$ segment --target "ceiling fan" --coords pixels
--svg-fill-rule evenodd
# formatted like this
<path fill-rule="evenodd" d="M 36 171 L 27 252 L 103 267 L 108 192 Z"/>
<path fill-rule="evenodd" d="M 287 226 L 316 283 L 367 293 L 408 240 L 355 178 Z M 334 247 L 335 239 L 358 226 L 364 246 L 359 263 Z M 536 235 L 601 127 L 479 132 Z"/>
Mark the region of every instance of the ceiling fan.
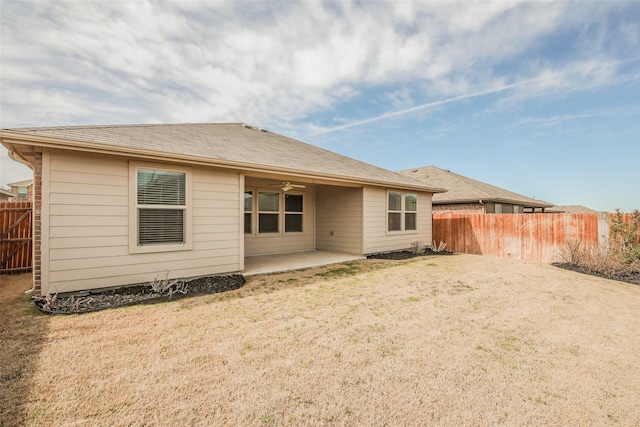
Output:
<path fill-rule="evenodd" d="M 279 186 L 282 191 L 286 192 L 292 189 L 297 188 L 306 188 L 306 186 L 305 185 L 297 184 L 291 184 L 293 183 L 286 181 L 284 181 L 280 184 L 271 184 L 271 186 Z"/>

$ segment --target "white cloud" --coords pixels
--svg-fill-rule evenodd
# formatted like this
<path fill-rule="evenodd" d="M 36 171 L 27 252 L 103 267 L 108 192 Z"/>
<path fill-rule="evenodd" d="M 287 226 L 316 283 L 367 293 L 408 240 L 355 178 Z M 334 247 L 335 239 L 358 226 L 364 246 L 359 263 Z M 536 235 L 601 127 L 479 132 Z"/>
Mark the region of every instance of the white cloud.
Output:
<path fill-rule="evenodd" d="M 524 80 L 547 74 L 521 96 L 557 91 L 570 85 L 572 75 L 580 75 L 580 70 L 566 71 L 564 67 L 577 67 L 573 57 L 552 66 L 543 62 L 517 64 L 518 58 L 558 29 L 579 26 L 593 10 L 601 11 L 605 5 L 589 3 L 578 7 L 566 2 L 276 2 L 77 2 L 2 2 L 2 126 L 84 123 L 167 121 L 246 121 L 268 126 L 304 126 L 310 116 L 361 96 L 370 88 L 386 88 L 391 95 L 404 87 L 411 87 L 412 97 L 402 99 L 423 104 L 490 91 L 518 80 L 499 68 L 508 67 Z M 581 81 L 604 82 L 614 75 L 599 63 L 581 62 Z M 627 23 L 619 32 L 632 39 L 634 23 Z"/>
<path fill-rule="evenodd" d="M 3 148 L 0 152 L 0 188 L 8 189 L 8 183 L 16 182 L 32 178 L 33 174 L 30 168 L 9 158 L 7 151 Z"/>

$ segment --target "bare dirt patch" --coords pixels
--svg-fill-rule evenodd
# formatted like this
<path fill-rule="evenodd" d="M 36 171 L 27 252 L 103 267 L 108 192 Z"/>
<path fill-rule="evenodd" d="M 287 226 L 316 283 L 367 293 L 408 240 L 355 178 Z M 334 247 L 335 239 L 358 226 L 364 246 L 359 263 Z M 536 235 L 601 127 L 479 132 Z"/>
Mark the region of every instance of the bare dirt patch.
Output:
<path fill-rule="evenodd" d="M 153 305 L 144 305 L 71 316 L 45 316 L 15 311 L 10 316 L 31 319 L 27 323 L 11 320 L 2 331 L 2 342 L 28 340 L 35 333 L 39 343 L 18 380 L 9 379 L 1 386 L 2 425 L 354 425 L 638 425 L 640 414 L 636 396 L 640 395 L 640 322 L 640 287 L 556 268 L 550 265 L 468 255 L 454 255 L 397 260 L 365 260 L 303 271 L 250 277 L 241 289 Z M 9 360 L 21 360 L 19 353 L 29 346 L 27 341 L 1 353 Z"/>

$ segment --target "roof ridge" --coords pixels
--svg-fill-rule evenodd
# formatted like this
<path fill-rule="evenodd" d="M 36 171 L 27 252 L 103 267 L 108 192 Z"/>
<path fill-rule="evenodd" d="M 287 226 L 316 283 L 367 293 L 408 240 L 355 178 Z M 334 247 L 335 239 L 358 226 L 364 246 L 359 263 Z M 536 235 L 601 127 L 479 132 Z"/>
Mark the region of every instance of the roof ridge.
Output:
<path fill-rule="evenodd" d="M 33 142 L 43 146 L 51 145 L 57 148 L 70 148 L 82 150 L 104 150 L 109 153 L 133 153 L 137 156 L 156 155 L 160 152 L 162 157 L 184 156 L 183 160 L 190 159 L 244 168 L 249 165 L 291 173 L 300 173 L 344 179 L 355 179 L 378 185 L 403 186 L 435 192 L 444 191 L 426 183 L 316 145 L 258 127 L 237 122 L 233 123 L 189 123 L 80 125 L 8 129 L 0 131 L 0 138 L 18 138 L 27 145 L 32 138 L 38 138 Z"/>
<path fill-rule="evenodd" d="M 462 200 L 482 199 L 498 201 L 533 203 L 552 206 L 553 204 L 542 200 L 531 197 L 491 184 L 435 166 L 426 166 L 417 168 L 403 170 L 398 172 L 408 175 L 413 173 L 417 173 L 415 176 L 429 184 L 446 188 L 448 192 L 437 197 L 439 202 Z"/>

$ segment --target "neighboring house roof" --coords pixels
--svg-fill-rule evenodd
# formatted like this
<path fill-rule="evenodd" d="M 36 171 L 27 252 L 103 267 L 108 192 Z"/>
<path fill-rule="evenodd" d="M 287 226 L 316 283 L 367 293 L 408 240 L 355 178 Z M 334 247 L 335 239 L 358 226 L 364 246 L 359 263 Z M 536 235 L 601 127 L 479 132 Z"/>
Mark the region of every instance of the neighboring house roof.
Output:
<path fill-rule="evenodd" d="M 7 190 L 0 188 L 0 198 L 10 198 L 15 197 L 15 194 Z"/>
<path fill-rule="evenodd" d="M 22 144 L 124 155 L 149 156 L 159 160 L 187 161 L 224 167 L 231 167 L 248 171 L 277 172 L 314 178 L 327 178 L 362 183 L 398 186 L 434 192 L 445 190 L 407 177 L 306 143 L 255 127 L 239 123 L 221 124 L 153 124 L 49 127 L 8 129 L 0 131 L 3 144 L 12 152 L 15 145 Z"/>
<path fill-rule="evenodd" d="M 567 205 L 563 206 L 555 205 L 546 209 L 545 212 L 550 213 L 566 213 L 579 214 L 594 213 L 598 213 L 598 211 L 589 208 L 584 206 L 578 205 Z"/>
<path fill-rule="evenodd" d="M 11 183 L 7 184 L 11 187 L 27 187 L 33 185 L 33 179 L 30 179 L 26 180 Z"/>
<path fill-rule="evenodd" d="M 444 188 L 448 190 L 445 194 L 434 194 L 433 199 L 433 204 L 471 203 L 480 201 L 487 202 L 488 201 L 502 203 L 508 203 L 520 205 L 527 207 L 550 207 L 554 205 L 544 201 L 534 199 L 473 179 L 433 166 L 403 170 L 398 173 L 426 182 L 427 184 Z"/>

